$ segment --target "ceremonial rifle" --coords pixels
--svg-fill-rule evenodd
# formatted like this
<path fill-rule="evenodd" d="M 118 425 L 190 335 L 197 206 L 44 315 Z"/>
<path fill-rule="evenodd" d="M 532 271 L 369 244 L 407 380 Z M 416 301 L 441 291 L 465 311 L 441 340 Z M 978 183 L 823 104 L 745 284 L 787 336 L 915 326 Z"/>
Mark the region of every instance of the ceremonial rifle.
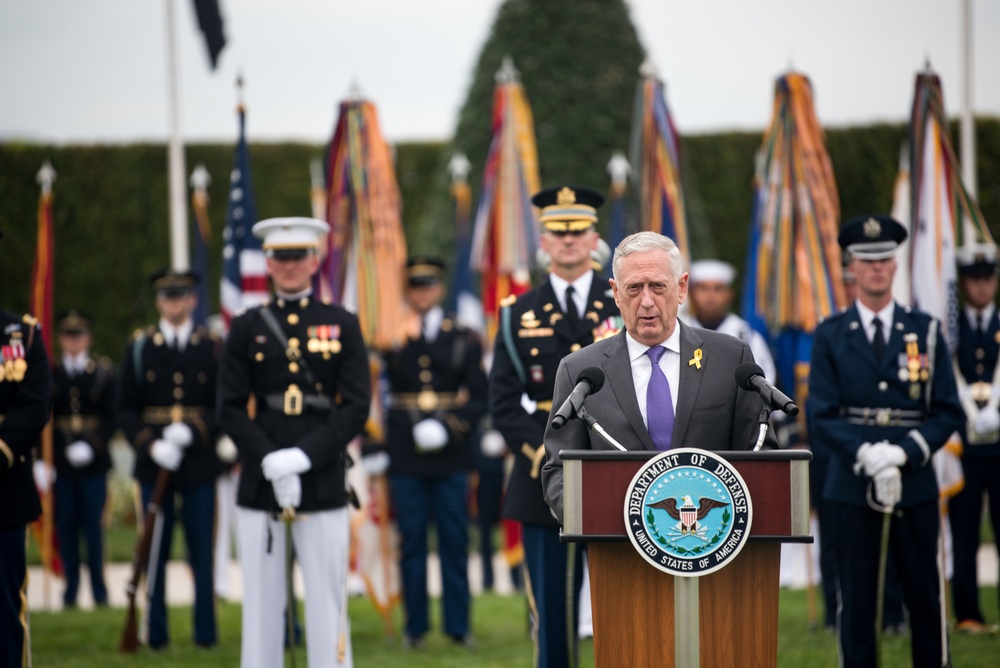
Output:
<path fill-rule="evenodd" d="M 132 565 L 132 573 L 126 587 L 127 602 L 127 614 L 119 649 L 120 653 L 127 654 L 135 653 L 139 648 L 136 604 L 136 595 L 142 575 L 149 560 L 151 545 L 157 521 L 162 516 L 162 504 L 170 479 L 171 471 L 161 467 L 157 478 L 152 496 L 147 506 L 142 531 L 133 556 Z"/>

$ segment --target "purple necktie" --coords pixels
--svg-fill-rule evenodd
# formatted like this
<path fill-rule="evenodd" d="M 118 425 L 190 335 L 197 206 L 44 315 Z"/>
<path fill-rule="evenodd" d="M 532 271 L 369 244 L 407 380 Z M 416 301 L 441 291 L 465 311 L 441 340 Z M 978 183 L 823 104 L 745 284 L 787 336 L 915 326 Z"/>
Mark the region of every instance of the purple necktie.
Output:
<path fill-rule="evenodd" d="M 662 451 L 670 449 L 674 424 L 674 412 L 670 387 L 665 375 L 659 365 L 659 360 L 667 349 L 661 346 L 654 346 L 645 351 L 651 361 L 651 376 L 647 387 L 646 404 L 646 410 L 648 431 L 657 450 Z"/>

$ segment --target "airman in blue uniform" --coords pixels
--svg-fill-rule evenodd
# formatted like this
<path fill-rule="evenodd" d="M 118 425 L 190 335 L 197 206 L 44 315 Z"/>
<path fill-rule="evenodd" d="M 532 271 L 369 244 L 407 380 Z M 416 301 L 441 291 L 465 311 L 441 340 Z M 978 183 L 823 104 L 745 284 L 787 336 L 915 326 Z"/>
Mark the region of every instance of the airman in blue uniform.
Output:
<path fill-rule="evenodd" d="M 855 218 L 844 225 L 837 241 L 851 254 L 851 269 L 857 280 L 858 298 L 845 312 L 829 317 L 815 329 L 809 395 L 814 427 L 813 434 L 832 453 L 823 496 L 834 504 L 836 555 L 840 597 L 838 625 L 841 666 L 852 667 L 876 666 L 876 598 L 884 513 L 891 512 L 888 538 L 889 550 L 903 586 L 904 601 L 910 613 L 912 659 L 915 666 L 946 666 L 950 661 L 936 558 L 939 533 L 938 488 L 930 458 L 963 422 L 952 367 L 940 324 L 927 314 L 896 304 L 891 297 L 897 247 L 907 236 L 905 228 L 890 217 L 874 215 Z"/>

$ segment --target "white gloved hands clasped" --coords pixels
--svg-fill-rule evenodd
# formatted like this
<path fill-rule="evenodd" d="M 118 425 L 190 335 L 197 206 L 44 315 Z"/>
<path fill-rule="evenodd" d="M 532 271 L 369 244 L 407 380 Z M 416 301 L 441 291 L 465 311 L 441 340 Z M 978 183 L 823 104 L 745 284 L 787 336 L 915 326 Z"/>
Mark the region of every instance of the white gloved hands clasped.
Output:
<path fill-rule="evenodd" d="M 480 447 L 484 456 L 494 459 L 501 458 L 506 454 L 507 446 L 503 437 L 497 430 L 491 429 L 483 433 L 480 440 Z"/>
<path fill-rule="evenodd" d="M 278 478 L 272 481 L 276 502 L 281 509 L 296 508 L 300 505 L 302 492 L 300 475 L 294 474 L 290 474 Z"/>
<path fill-rule="evenodd" d="M 66 447 L 65 454 L 68 461 L 74 468 L 81 468 L 85 467 L 94 461 L 95 455 L 94 449 L 88 442 L 81 440 L 77 440 Z"/>
<path fill-rule="evenodd" d="M 172 471 L 177 471 L 183 458 L 183 451 L 181 447 L 171 441 L 159 439 L 152 443 L 150 447 L 150 456 L 156 464 L 162 468 Z"/>
<path fill-rule="evenodd" d="M 173 422 L 164 428 L 162 434 L 162 438 L 173 443 L 181 448 L 185 448 L 189 446 L 193 443 L 193 432 L 190 426 L 181 422 Z"/>
<path fill-rule="evenodd" d="M 902 493 L 901 473 L 898 467 L 892 466 L 888 466 L 875 475 L 873 479 L 875 490 L 875 495 L 878 501 L 885 506 L 891 508 L 895 507 L 900 501 Z"/>
<path fill-rule="evenodd" d="M 292 475 L 298 476 L 311 468 L 311 461 L 301 448 L 293 447 L 277 450 L 266 455 L 261 462 L 261 467 L 264 477 L 273 482 L 281 478 Z"/>
<path fill-rule="evenodd" d="M 448 432 L 445 426 L 438 420 L 431 418 L 427 418 L 414 425 L 412 431 L 414 442 L 418 451 L 425 452 L 430 452 L 442 449 L 448 442 Z"/>
<path fill-rule="evenodd" d="M 376 476 L 385 474 L 389 467 L 390 459 L 388 452 L 382 450 L 362 456 L 362 465 L 366 473 L 371 476 Z"/>
<path fill-rule="evenodd" d="M 218 439 L 216 445 L 216 451 L 217 455 L 221 461 L 227 464 L 235 462 L 238 458 L 239 453 L 234 441 L 227 435 L 223 434 Z"/>
<path fill-rule="evenodd" d="M 862 465 L 867 476 L 874 477 L 884 469 L 892 467 L 899 468 L 906 464 L 908 458 L 905 452 L 900 446 L 883 441 L 869 446 L 863 454 L 859 449 L 859 460 Z"/>
<path fill-rule="evenodd" d="M 43 460 L 36 460 L 33 464 L 33 473 L 36 486 L 38 490 L 41 494 L 46 494 L 56 480 L 56 473 L 55 469 Z"/>
<path fill-rule="evenodd" d="M 973 420 L 973 428 L 977 434 L 986 434 L 1000 430 L 1000 412 L 995 408 L 986 406 L 977 413 Z"/>

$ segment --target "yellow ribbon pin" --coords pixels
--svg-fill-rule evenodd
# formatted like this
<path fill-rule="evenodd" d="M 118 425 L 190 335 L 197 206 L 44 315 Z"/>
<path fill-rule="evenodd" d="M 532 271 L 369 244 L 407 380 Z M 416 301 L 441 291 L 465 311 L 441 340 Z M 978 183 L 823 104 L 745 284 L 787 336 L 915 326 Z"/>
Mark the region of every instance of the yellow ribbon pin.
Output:
<path fill-rule="evenodd" d="M 692 359 L 688 361 L 688 366 L 695 365 L 696 369 L 700 370 L 701 366 L 701 361 L 703 357 L 703 353 L 701 348 L 699 348 L 694 351 Z"/>

